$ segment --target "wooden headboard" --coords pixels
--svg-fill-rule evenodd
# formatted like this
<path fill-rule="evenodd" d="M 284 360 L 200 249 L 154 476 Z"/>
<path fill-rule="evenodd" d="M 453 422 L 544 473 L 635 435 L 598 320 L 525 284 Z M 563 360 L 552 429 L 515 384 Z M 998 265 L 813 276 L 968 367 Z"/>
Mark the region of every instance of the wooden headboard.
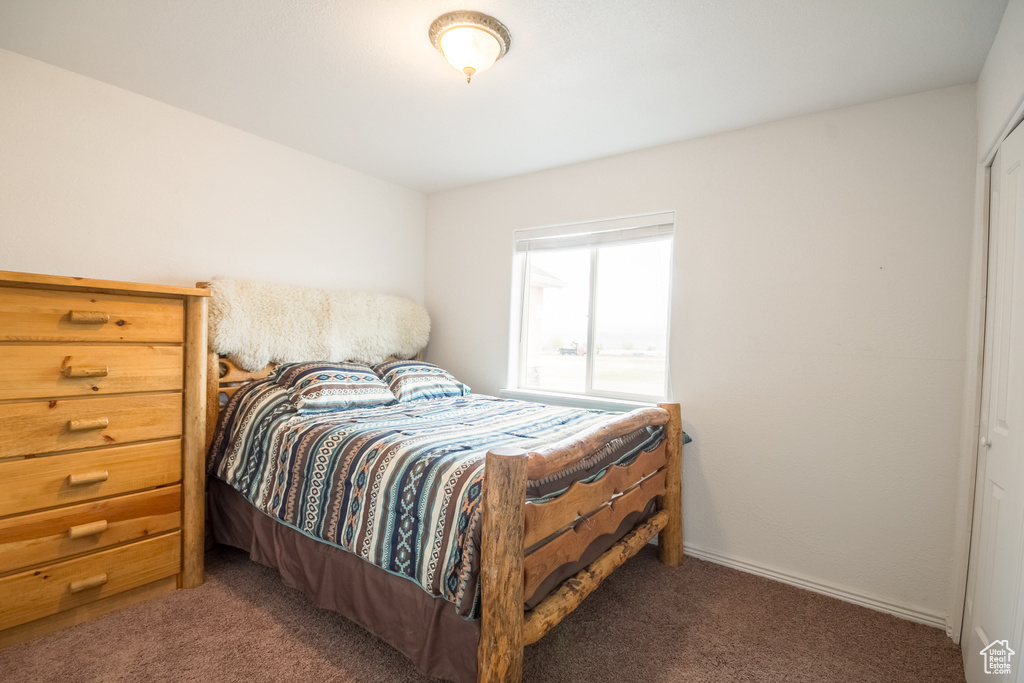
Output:
<path fill-rule="evenodd" d="M 275 368 L 277 364 L 270 364 L 255 372 L 250 372 L 242 369 L 226 358 L 221 358 L 216 352 L 207 349 L 206 395 L 206 449 L 208 450 L 214 437 L 219 416 L 222 397 L 229 398 L 240 386 L 249 381 L 263 378 L 269 375 Z M 210 282 L 200 282 L 196 286 L 205 289 L 210 289 Z"/>
<path fill-rule="evenodd" d="M 206 446 L 208 450 L 215 434 L 222 402 L 230 398 L 241 386 L 250 381 L 264 378 L 270 375 L 277 366 L 272 363 L 257 371 L 251 372 L 242 369 L 226 357 L 221 357 L 215 352 L 209 350 L 207 363 L 206 416 Z"/>

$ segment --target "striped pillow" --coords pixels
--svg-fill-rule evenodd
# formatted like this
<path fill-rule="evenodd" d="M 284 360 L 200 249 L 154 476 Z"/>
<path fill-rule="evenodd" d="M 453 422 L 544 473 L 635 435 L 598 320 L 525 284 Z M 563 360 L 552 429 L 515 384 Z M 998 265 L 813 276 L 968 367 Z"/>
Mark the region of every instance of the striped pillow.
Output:
<path fill-rule="evenodd" d="M 289 391 L 289 399 L 296 409 L 304 413 L 335 411 L 391 405 L 397 402 L 387 385 L 381 381 L 370 367 L 353 363 L 306 362 L 282 365 L 276 371 L 275 378 L 279 386 Z"/>
<path fill-rule="evenodd" d="M 457 380 L 449 373 L 436 365 L 420 361 L 409 361 L 395 360 L 375 365 L 373 369 L 387 385 L 400 402 L 425 399 L 443 398 L 470 394 L 470 388 Z"/>

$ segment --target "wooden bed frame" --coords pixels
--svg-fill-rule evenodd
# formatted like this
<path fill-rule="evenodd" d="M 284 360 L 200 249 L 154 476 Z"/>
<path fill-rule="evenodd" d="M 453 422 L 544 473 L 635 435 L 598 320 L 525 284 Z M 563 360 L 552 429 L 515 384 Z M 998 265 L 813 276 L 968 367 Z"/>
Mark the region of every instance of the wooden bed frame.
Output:
<path fill-rule="evenodd" d="M 681 488 L 682 433 L 679 403 L 665 403 L 626 413 L 548 447 L 529 453 L 511 448 L 495 448 L 486 454 L 482 502 L 481 575 L 481 632 L 477 655 L 479 682 L 521 682 L 524 647 L 539 640 L 582 602 L 601 582 L 657 535 L 660 562 L 673 567 L 683 563 Z M 527 480 L 539 480 L 597 451 L 610 441 L 646 426 L 664 425 L 666 437 L 654 451 L 642 453 L 629 466 L 613 466 L 605 476 L 592 483 L 577 482 L 555 500 L 537 504 L 526 501 Z M 579 559 L 583 551 L 598 537 L 615 532 L 629 514 L 642 511 L 655 496 L 657 512 L 639 524 L 591 564 L 564 582 L 532 610 L 524 611 L 524 603 L 551 569 Z M 210 441 L 215 432 L 222 395 L 229 396 L 248 381 L 268 376 L 274 366 L 250 373 L 211 352 L 207 372 L 207 434 Z"/>

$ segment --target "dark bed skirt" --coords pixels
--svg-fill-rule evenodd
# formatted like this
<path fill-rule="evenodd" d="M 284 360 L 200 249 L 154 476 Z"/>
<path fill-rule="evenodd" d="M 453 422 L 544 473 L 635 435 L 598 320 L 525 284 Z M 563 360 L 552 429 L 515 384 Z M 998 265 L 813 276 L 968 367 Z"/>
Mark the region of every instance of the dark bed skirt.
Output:
<path fill-rule="evenodd" d="M 390 644 L 410 659 L 419 671 L 431 676 L 467 683 L 477 680 L 477 649 L 480 633 L 480 620 L 465 620 L 457 614 L 453 604 L 441 598 L 433 598 L 414 582 L 393 575 L 338 548 L 322 543 L 278 522 L 256 509 L 239 493 L 223 482 L 211 477 L 209 481 L 209 520 L 215 541 L 247 551 L 251 559 L 278 570 L 285 583 L 312 598 L 319 606 L 339 613 Z"/>

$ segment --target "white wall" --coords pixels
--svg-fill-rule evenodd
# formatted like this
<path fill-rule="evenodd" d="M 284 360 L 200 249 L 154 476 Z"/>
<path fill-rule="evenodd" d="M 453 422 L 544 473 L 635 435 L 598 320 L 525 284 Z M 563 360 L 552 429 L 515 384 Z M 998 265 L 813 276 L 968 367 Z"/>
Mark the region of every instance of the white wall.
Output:
<path fill-rule="evenodd" d="M 672 394 L 682 405 L 686 430 L 696 439 L 684 456 L 685 537 L 689 551 L 939 625 L 948 617 L 954 573 L 954 526 L 976 147 L 974 87 L 964 86 L 818 114 L 428 196 L 426 299 L 434 319 L 430 356 L 482 392 L 497 393 L 506 378 L 513 229 L 668 210 L 677 211 L 671 344 Z"/>
<path fill-rule="evenodd" d="M 147 98 L 0 49 L 0 269 L 186 285 L 218 275 L 253 278 L 290 283 L 385 291 L 423 298 L 425 197 L 420 193 L 385 182 Z"/>

